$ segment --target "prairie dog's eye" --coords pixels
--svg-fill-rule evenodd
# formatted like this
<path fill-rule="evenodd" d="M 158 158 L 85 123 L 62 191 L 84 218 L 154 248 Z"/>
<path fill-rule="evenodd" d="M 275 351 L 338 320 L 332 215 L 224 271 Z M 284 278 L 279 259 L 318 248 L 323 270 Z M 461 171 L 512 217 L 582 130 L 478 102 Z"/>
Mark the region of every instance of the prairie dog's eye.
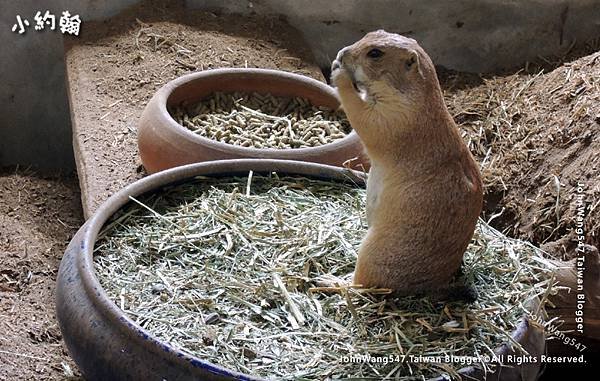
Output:
<path fill-rule="evenodd" d="M 378 58 L 384 55 L 384 52 L 377 48 L 372 48 L 374 49 L 369 50 L 367 54 L 368 57 L 371 58 Z"/>

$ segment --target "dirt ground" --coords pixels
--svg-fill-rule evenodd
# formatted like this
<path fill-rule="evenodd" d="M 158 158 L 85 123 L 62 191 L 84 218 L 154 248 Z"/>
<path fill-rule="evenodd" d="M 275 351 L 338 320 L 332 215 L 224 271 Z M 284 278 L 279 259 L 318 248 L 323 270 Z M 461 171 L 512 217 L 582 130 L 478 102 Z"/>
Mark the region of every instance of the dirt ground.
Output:
<path fill-rule="evenodd" d="M 59 263 L 66 245 L 83 221 L 76 177 L 40 177 L 29 171 L 13 170 L 0 170 L 0 380 L 56 380 L 75 379 L 72 374 L 77 374 L 77 368 L 68 357 L 55 316 L 54 301 L 55 281 Z"/>
<path fill-rule="evenodd" d="M 185 9 L 182 1 L 165 2 L 146 1 L 104 22 L 86 22 L 80 37 L 66 40 L 66 55 L 76 158 L 83 197 L 84 213 L 87 217 L 110 195 L 143 175 L 137 149 L 137 123 L 145 106 L 156 90 L 171 80 L 184 74 L 205 69 L 231 67 L 255 67 L 285 70 L 323 80 L 323 76 L 300 33 L 278 17 L 223 15 Z"/>

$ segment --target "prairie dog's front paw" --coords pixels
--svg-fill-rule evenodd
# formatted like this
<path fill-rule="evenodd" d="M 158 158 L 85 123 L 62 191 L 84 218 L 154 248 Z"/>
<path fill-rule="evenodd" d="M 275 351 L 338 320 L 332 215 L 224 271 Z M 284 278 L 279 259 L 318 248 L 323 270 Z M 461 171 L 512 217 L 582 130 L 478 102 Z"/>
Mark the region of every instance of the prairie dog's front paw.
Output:
<path fill-rule="evenodd" d="M 348 88 L 348 87 L 352 88 L 352 80 L 347 70 L 342 67 L 339 63 L 339 61 L 335 60 L 332 65 L 331 82 L 334 86 L 338 88 Z"/>

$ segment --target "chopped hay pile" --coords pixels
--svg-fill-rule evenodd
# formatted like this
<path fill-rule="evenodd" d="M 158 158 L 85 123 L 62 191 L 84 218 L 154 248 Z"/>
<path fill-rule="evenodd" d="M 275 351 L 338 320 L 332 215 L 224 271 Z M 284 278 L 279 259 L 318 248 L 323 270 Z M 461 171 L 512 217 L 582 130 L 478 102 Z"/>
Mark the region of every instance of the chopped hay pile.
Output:
<path fill-rule="evenodd" d="M 343 279 L 354 270 L 357 248 L 365 232 L 365 191 L 352 185 L 293 177 L 253 176 L 246 178 L 201 178 L 133 201 L 104 228 L 95 249 L 96 274 L 108 295 L 129 317 L 158 338 L 207 361 L 245 373 L 279 379 L 332 379 L 344 377 L 366 377 L 414 380 L 443 374 L 454 375 L 465 363 L 416 362 L 409 356 L 489 356 L 501 342 L 511 342 L 510 333 L 519 319 L 526 313 L 528 302 L 551 291 L 552 275 L 538 251 L 527 243 L 507 238 L 484 223 L 480 224 L 465 257 L 463 272 L 480 296 L 473 304 L 436 302 L 416 297 L 394 298 L 382 294 L 385 290 L 363 289 L 346 286 L 328 288 L 318 287 L 322 279 Z M 361 356 L 372 356 L 370 361 L 360 361 Z"/>
<path fill-rule="evenodd" d="M 546 247 L 559 256 L 568 252 L 573 255 L 576 241 L 572 242 L 578 210 L 576 196 L 583 194 L 586 219 L 585 226 L 587 244 L 600 245 L 600 52 L 563 65 L 548 73 L 527 74 L 519 73 L 510 76 L 479 79 L 479 84 L 459 85 L 467 78 L 453 77 L 443 79 L 448 107 L 463 131 L 465 139 L 481 164 L 486 188 L 486 218 L 493 218 L 492 224 L 510 235 L 528 240 L 538 245 L 558 241 L 556 245 Z"/>

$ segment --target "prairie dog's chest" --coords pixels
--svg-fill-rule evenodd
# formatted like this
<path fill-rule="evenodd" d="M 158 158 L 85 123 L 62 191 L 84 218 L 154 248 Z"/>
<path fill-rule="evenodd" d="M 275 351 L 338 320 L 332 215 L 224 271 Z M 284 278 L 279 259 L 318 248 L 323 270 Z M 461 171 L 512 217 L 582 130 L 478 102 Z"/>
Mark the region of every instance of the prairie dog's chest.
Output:
<path fill-rule="evenodd" d="M 366 205 L 367 219 L 368 224 L 371 225 L 374 210 L 378 208 L 381 193 L 383 186 L 383 181 L 381 171 L 378 167 L 372 166 L 368 176 L 367 185 L 367 201 Z"/>

